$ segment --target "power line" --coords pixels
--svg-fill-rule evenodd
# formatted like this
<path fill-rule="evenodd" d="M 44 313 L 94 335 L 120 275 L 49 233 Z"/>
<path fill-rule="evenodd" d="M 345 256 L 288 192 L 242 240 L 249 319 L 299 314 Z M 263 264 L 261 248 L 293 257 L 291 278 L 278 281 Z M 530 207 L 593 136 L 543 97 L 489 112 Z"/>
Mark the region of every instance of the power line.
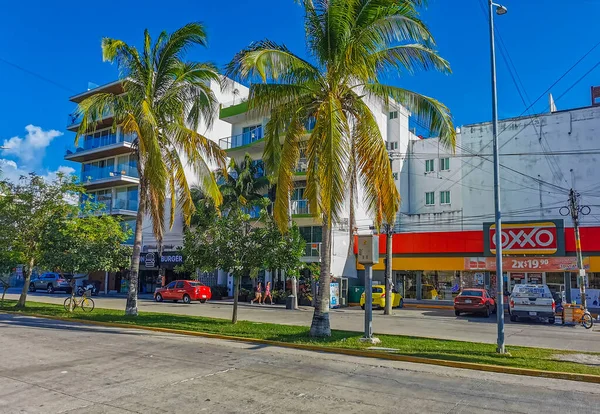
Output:
<path fill-rule="evenodd" d="M 24 72 L 28 74 L 58 87 L 71 93 L 78 93 L 72 89 L 50 79 L 14 63 L 8 61 L 0 57 L 0 61 L 8 65 Z"/>
<path fill-rule="evenodd" d="M 504 157 L 509 156 L 546 155 L 558 156 L 567 155 L 596 155 L 600 154 L 600 147 L 587 150 L 569 150 L 551 151 L 529 152 L 521 152 L 505 153 L 499 154 Z M 492 154 L 480 154 L 472 153 L 464 154 L 448 154 L 448 157 L 455 158 L 464 158 L 483 157 L 492 156 Z M 430 159 L 427 157 L 437 157 L 438 154 L 434 153 L 418 152 L 412 152 L 411 157 L 416 155 L 415 159 Z"/>

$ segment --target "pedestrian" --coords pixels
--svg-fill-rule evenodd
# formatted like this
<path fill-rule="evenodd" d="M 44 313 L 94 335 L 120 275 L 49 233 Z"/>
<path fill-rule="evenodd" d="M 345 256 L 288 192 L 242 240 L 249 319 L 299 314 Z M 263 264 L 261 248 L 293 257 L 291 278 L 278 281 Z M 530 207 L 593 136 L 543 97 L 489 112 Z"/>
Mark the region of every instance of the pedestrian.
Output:
<path fill-rule="evenodd" d="M 271 283 L 269 280 L 266 284 L 265 293 L 263 299 L 263 303 L 266 304 L 266 302 L 267 296 L 270 300 L 270 304 L 273 305 L 273 300 L 271 292 Z"/>
<path fill-rule="evenodd" d="M 251 304 L 255 304 L 253 303 L 258 300 L 258 304 L 262 304 L 262 286 L 261 282 L 259 282 L 254 289 L 255 296 L 254 299 L 251 300 Z"/>

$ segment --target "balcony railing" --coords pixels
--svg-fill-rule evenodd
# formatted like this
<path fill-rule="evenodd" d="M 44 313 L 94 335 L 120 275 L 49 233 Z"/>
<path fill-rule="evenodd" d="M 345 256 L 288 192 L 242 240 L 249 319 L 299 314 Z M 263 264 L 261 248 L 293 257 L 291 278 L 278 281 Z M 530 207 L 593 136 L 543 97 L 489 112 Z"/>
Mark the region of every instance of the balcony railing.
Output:
<path fill-rule="evenodd" d="M 296 173 L 306 173 L 308 168 L 308 160 L 305 158 L 300 158 L 296 167 L 295 170 Z"/>
<path fill-rule="evenodd" d="M 91 136 L 86 136 L 81 139 L 78 147 L 73 147 L 66 150 L 66 156 L 72 155 L 72 154 L 95 149 L 104 147 L 124 142 L 132 143 L 137 138 L 137 134 L 119 134 L 111 132 L 108 134 L 97 137 Z"/>
<path fill-rule="evenodd" d="M 77 112 L 74 112 L 68 115 L 67 124 L 67 128 L 80 124 L 82 120 L 82 114 L 78 114 Z M 114 113 L 111 111 L 105 111 L 102 117 L 102 119 L 111 117 Z"/>
<path fill-rule="evenodd" d="M 291 207 L 292 215 L 306 215 L 310 214 L 310 211 L 309 204 L 308 200 L 292 200 L 291 203 Z"/>
<path fill-rule="evenodd" d="M 82 119 L 82 114 L 72 113 L 68 115 L 67 126 L 68 127 L 69 127 L 80 124 Z"/>
<path fill-rule="evenodd" d="M 257 128 L 240 134 L 225 138 L 219 139 L 219 144 L 221 148 L 226 150 L 248 145 L 264 138 L 263 130 L 262 126 Z"/>
<path fill-rule="evenodd" d="M 89 168 L 82 172 L 81 177 L 81 182 L 86 183 L 114 177 L 125 176 L 131 177 L 138 178 L 138 172 L 136 166 L 119 166 L 115 168 L 114 166 L 104 167 L 93 167 Z"/>
<path fill-rule="evenodd" d="M 307 242 L 305 248 L 304 257 L 320 257 L 321 251 L 321 247 L 322 243 L 318 242 L 319 243 L 311 243 Z"/>
<path fill-rule="evenodd" d="M 247 102 L 248 98 L 246 97 L 242 97 L 244 98 L 239 98 L 235 100 L 234 100 L 224 103 L 221 104 L 221 108 L 227 108 L 233 106 L 238 105 L 244 102 Z"/>
<path fill-rule="evenodd" d="M 122 210 L 137 211 L 138 209 L 138 200 L 136 199 L 115 199 L 113 205 L 112 203 L 113 209 L 114 210 Z"/>

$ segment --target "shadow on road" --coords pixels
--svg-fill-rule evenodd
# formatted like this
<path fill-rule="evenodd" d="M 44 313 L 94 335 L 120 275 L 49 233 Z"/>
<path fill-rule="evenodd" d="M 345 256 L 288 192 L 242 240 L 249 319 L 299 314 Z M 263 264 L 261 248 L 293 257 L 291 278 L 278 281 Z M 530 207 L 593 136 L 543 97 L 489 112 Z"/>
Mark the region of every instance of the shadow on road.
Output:
<path fill-rule="evenodd" d="M 100 327 L 91 327 L 75 322 L 67 322 L 52 320 L 36 318 L 10 314 L 0 314 L 0 324 L 40 329 L 51 329 L 75 331 L 108 333 L 126 335 L 143 335 L 144 331 L 124 331 L 117 328 L 112 329 Z"/>

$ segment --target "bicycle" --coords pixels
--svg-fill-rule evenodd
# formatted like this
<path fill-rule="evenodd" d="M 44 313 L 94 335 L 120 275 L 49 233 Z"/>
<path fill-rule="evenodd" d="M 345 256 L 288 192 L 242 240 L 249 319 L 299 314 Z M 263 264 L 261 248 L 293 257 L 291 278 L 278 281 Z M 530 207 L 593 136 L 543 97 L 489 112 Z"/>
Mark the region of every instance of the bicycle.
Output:
<path fill-rule="evenodd" d="M 584 328 L 588 329 L 592 328 L 594 323 L 593 318 L 590 312 L 586 309 L 579 305 L 566 304 L 563 308 L 562 317 L 562 324 L 569 322 L 577 324 L 581 324 Z"/>
<path fill-rule="evenodd" d="M 95 304 L 93 300 L 87 296 L 87 292 L 86 290 L 79 301 L 75 296 L 70 296 L 64 300 L 64 307 L 66 311 L 70 311 L 71 307 L 72 302 L 72 308 L 73 312 L 78 306 L 85 312 L 90 312 L 94 310 Z"/>
<path fill-rule="evenodd" d="M 582 326 L 587 329 L 591 329 L 593 326 L 593 318 L 590 312 L 586 309 L 584 309 L 584 311 L 581 315 L 580 320 L 579 318 L 578 323 L 581 323 Z"/>

